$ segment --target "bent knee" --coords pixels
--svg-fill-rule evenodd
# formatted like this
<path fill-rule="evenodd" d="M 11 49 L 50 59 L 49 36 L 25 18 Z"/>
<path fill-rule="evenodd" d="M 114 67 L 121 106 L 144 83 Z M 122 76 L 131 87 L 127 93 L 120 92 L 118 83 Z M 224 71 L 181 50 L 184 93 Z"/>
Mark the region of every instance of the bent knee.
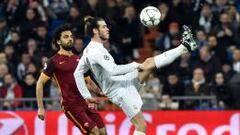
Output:
<path fill-rule="evenodd" d="M 100 135 L 100 132 L 98 128 L 96 127 L 95 127 L 91 130 L 90 135 Z"/>
<path fill-rule="evenodd" d="M 149 57 L 151 58 L 147 58 L 143 63 L 145 71 L 146 70 L 151 70 L 156 67 L 155 66 L 154 58 L 153 57 Z"/>
<path fill-rule="evenodd" d="M 101 128 L 100 130 L 99 128 L 100 135 L 107 135 L 107 133 L 106 128 Z"/>
<path fill-rule="evenodd" d="M 141 131 L 145 132 L 147 128 L 147 123 L 146 122 L 142 122 L 141 124 L 136 125 L 136 129 L 139 131 Z"/>
<path fill-rule="evenodd" d="M 143 62 L 146 63 L 150 63 L 154 62 L 154 58 L 152 57 L 148 58 Z"/>
<path fill-rule="evenodd" d="M 141 125 L 141 129 L 145 131 L 146 131 L 147 125 L 147 123 L 145 122 Z"/>

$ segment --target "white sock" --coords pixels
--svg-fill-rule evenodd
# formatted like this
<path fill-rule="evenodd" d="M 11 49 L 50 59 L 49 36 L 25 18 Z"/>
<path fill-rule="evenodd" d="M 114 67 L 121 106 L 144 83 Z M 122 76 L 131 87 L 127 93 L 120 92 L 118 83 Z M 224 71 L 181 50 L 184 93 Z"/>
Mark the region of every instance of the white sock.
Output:
<path fill-rule="evenodd" d="M 179 45 L 179 46 L 175 48 L 162 53 L 163 54 L 158 55 L 154 57 L 155 64 L 157 68 L 160 68 L 167 65 L 171 63 L 177 58 L 183 54 L 187 53 L 188 52 L 187 48 L 182 45 Z"/>
<path fill-rule="evenodd" d="M 145 133 L 140 131 L 136 131 L 136 129 L 133 134 L 134 135 L 145 135 Z"/>

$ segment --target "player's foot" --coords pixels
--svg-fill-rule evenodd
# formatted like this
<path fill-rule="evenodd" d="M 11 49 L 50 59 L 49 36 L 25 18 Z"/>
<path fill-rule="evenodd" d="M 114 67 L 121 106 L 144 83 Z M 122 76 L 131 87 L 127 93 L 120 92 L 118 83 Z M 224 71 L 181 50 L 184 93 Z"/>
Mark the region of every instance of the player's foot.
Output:
<path fill-rule="evenodd" d="M 187 48 L 189 52 L 193 51 L 197 48 L 197 44 L 193 37 L 191 30 L 188 26 L 184 25 L 183 24 L 183 29 L 184 31 L 182 35 L 182 44 Z"/>

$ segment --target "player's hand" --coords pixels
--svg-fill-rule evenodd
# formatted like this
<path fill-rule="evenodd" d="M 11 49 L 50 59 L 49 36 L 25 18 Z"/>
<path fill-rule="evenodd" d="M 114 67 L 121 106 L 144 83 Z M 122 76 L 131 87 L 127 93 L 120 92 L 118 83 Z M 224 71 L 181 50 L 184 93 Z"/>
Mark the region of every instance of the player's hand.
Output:
<path fill-rule="evenodd" d="M 97 104 L 95 103 L 86 103 L 88 104 L 88 108 L 93 110 L 97 110 Z"/>
<path fill-rule="evenodd" d="M 96 110 L 97 108 L 97 104 L 98 102 L 96 98 L 87 98 L 86 101 L 89 109 L 91 109 Z"/>
<path fill-rule="evenodd" d="M 42 120 L 44 120 L 45 116 L 45 109 L 43 108 L 38 108 L 38 118 Z"/>
<path fill-rule="evenodd" d="M 93 103 L 97 104 L 98 102 L 98 100 L 97 99 L 92 97 L 93 98 L 87 98 L 86 101 L 88 103 Z"/>

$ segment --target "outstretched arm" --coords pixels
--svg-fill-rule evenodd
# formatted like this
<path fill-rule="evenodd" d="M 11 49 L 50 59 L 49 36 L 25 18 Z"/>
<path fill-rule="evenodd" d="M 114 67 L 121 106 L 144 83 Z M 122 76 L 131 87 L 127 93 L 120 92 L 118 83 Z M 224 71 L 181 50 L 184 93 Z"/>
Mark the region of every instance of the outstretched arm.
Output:
<path fill-rule="evenodd" d="M 83 58 L 81 59 L 80 60 L 77 66 L 77 67 L 74 72 L 74 76 L 77 87 L 82 96 L 86 99 L 87 98 L 91 98 L 91 95 L 88 89 L 87 88 L 86 83 L 84 79 L 84 72 L 85 74 L 88 70 L 88 68 L 85 64 L 83 60 Z"/>
<path fill-rule="evenodd" d="M 98 53 L 96 54 L 91 56 L 90 59 L 94 61 L 94 62 L 98 64 L 111 75 L 113 76 L 117 75 L 121 75 L 131 72 L 135 70 L 139 67 L 139 64 L 135 62 L 133 62 L 129 64 L 121 65 L 117 65 L 114 61 L 113 57 L 108 53 L 102 54 Z"/>

